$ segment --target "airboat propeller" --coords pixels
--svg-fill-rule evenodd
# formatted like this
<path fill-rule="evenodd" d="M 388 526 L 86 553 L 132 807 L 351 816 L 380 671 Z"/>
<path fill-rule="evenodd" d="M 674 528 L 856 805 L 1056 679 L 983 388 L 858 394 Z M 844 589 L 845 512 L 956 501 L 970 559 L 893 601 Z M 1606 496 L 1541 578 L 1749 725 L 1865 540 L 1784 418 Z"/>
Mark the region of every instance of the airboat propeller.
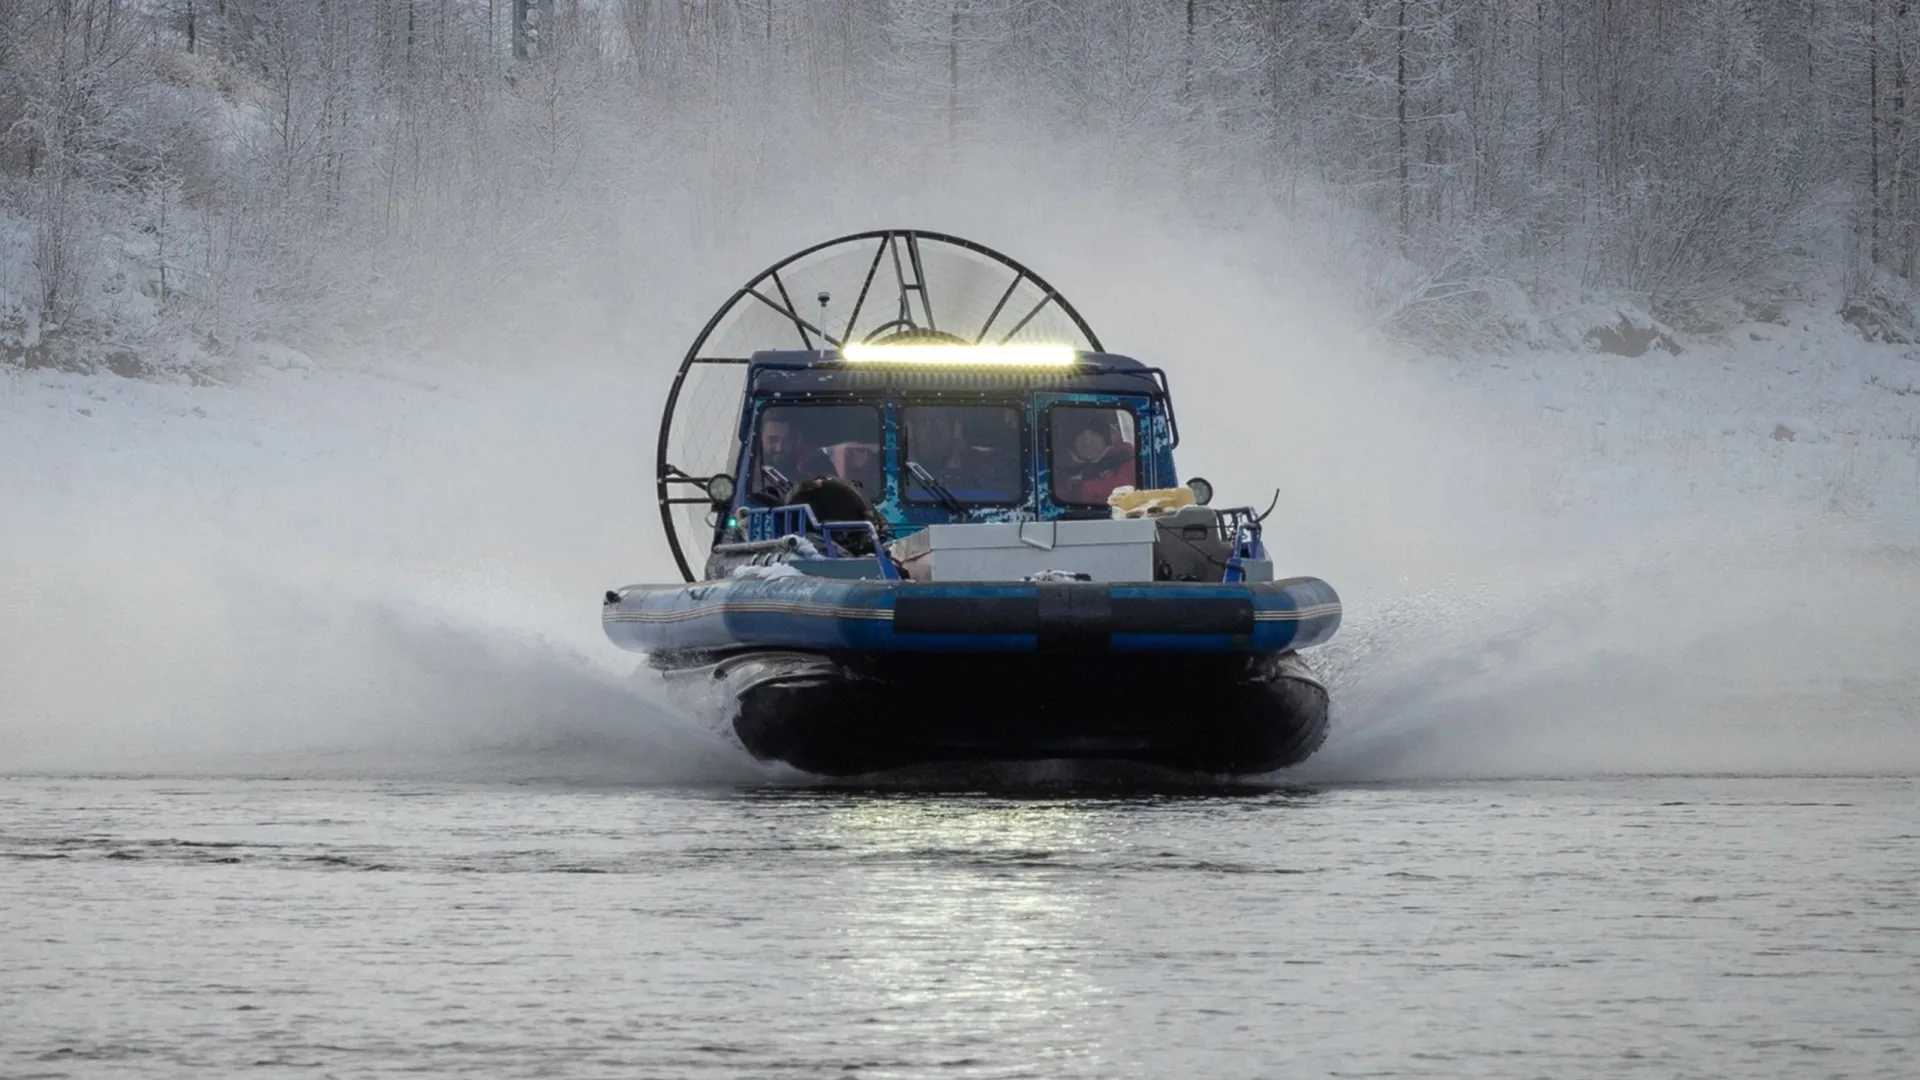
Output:
<path fill-rule="evenodd" d="M 714 531 L 713 506 L 730 498 L 739 444 L 736 419 L 749 361 L 756 351 L 773 349 L 838 350 L 850 345 L 1049 343 L 1100 352 L 1100 342 L 1081 314 L 1054 288 L 1028 268 L 985 245 L 950 235 L 907 229 L 887 229 L 847 235 L 792 254 L 749 280 L 712 315 L 685 355 L 668 395 L 658 439 L 656 478 L 663 523 L 676 564 L 686 581 L 696 580 L 695 567 L 706 559 Z"/>

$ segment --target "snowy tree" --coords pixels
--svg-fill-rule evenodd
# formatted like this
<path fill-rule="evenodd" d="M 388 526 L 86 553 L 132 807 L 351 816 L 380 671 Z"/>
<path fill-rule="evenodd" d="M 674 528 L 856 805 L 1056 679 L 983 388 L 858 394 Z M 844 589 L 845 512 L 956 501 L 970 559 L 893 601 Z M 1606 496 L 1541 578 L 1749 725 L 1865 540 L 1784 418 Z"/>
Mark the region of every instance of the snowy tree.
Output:
<path fill-rule="evenodd" d="M 646 229 L 679 229 L 700 242 L 742 238 L 750 208 L 779 201 L 796 178 L 843 169 L 864 188 L 936 190 L 978 160 L 1066 159 L 1085 182 L 1148 193 L 1221 224 L 1277 214 L 1299 256 L 1347 285 L 1383 328 L 1427 341 L 1484 342 L 1560 333 L 1617 309 L 1701 327 L 1838 285 L 1840 304 L 1879 330 L 1910 322 L 1920 264 L 1920 12 L 1902 0 L 1112 0 L 13 0 L 0 6 L 0 224 L 29 248 L 0 281 L 0 334 L 17 343 L 32 333 L 118 335 L 135 315 L 218 349 L 250 335 L 391 334 L 423 310 L 503 310 L 484 297 L 539 291 L 558 305 L 623 293 L 583 267 L 644 257 Z"/>

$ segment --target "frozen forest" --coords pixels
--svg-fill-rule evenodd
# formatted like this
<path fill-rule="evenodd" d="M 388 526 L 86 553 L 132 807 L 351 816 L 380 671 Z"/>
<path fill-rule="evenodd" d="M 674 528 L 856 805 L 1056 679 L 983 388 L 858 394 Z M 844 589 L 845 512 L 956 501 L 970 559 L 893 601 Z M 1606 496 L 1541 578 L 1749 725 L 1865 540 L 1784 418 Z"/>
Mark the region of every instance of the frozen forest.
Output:
<path fill-rule="evenodd" d="M 1516 737 L 1458 744 L 1453 775 L 1588 775 L 1582 770 L 1876 769 L 1920 759 L 1912 651 L 1920 544 L 1920 16 L 1911 0 L 0 0 L 0 697 L 1 763 L 87 768 L 273 747 L 495 746 L 632 735 L 631 659 L 608 643 L 596 615 L 611 584 L 673 579 L 654 492 L 656 426 L 677 362 L 715 307 L 756 273 L 805 246 L 857 230 L 911 226 L 984 242 L 1044 274 L 1116 350 L 1168 369 L 1186 433 L 1178 461 L 1237 505 L 1274 506 L 1276 571 L 1334 581 L 1352 614 L 1329 672 L 1351 733 L 1510 723 Z M 1832 732 L 1869 699 L 1902 723 L 1808 742 L 1795 715 Z M 616 763 L 653 770 L 651 749 Z"/>
<path fill-rule="evenodd" d="M 1714 330 L 1801 300 L 1827 306 L 1873 338 L 1908 335 L 1920 240 L 1920 16 L 1906 0 L 413 0 L 0 0 L 0 356 L 20 365 L 168 366 L 261 340 L 324 344 L 406 337 L 424 310 L 499 333 L 502 304 L 600 324 L 643 305 L 636 268 L 763 223 L 793 187 L 841 189 L 821 215 L 850 218 L 870 192 L 927 190 L 954 173 L 992 166 L 1061 184 L 1151 193 L 1167 210 L 1229 230 L 1258 228 L 1346 296 L 1363 324 L 1432 349 L 1484 349 Z M 766 252 L 824 232 L 788 213 Z"/>

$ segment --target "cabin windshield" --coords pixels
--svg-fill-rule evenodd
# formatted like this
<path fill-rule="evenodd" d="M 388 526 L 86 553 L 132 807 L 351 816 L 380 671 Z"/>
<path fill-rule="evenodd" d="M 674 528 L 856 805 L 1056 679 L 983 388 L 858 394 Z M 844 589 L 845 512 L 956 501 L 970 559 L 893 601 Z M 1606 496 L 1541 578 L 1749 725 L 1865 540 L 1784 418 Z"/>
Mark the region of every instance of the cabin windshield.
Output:
<path fill-rule="evenodd" d="M 1064 506 L 1104 506 L 1115 488 L 1137 485 L 1139 450 L 1135 415 L 1130 408 L 1106 406 L 1057 405 L 1047 411 L 1050 483 L 1053 500 Z"/>
<path fill-rule="evenodd" d="M 901 454 L 901 488 L 908 502 L 922 504 L 958 504 L 954 507 L 1012 505 L 1023 501 L 1025 490 L 1024 426 L 1021 409 L 1002 405 L 936 406 L 908 406 L 901 412 L 904 442 Z"/>
<path fill-rule="evenodd" d="M 882 493 L 880 410 L 870 405 L 775 405 L 762 409 L 755 438 L 751 488 L 754 495 L 780 502 L 800 482 L 822 476 L 836 477 L 860 487 L 873 500 Z"/>

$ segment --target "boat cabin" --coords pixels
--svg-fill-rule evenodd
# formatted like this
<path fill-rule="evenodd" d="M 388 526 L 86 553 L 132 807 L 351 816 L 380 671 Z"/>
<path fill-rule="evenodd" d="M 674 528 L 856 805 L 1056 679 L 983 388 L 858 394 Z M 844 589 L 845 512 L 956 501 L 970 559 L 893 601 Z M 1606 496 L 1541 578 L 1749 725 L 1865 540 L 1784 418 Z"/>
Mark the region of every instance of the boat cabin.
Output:
<path fill-rule="evenodd" d="M 1117 487 L 1162 488 L 1177 484 L 1172 452 L 1179 439 L 1165 374 L 1128 357 L 1056 346 L 879 345 L 833 350 L 757 351 L 749 361 L 730 484 L 708 485 L 715 494 L 715 543 L 734 539 L 744 510 L 784 505 L 800 484 L 823 476 L 856 487 L 897 539 L 932 524 L 1109 518 L 1108 498 Z"/>

